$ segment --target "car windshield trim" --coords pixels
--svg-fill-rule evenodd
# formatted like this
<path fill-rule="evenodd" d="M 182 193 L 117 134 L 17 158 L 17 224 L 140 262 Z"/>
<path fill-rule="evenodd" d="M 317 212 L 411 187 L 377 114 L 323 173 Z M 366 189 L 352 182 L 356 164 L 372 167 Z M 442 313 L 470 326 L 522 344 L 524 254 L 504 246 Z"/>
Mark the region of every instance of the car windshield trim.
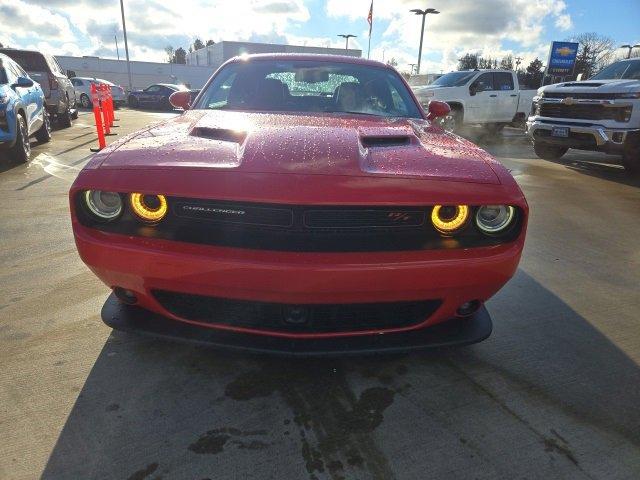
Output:
<path fill-rule="evenodd" d="M 608 80 L 631 79 L 640 80 L 640 60 L 624 60 L 622 61 L 616 62 L 604 68 L 589 80 Z"/>
<path fill-rule="evenodd" d="M 327 114 L 357 114 L 389 118 L 424 118 L 410 91 L 398 73 L 391 69 L 380 66 L 329 60 L 289 59 L 258 59 L 247 62 L 230 62 L 217 73 L 201 92 L 193 109 L 263 112 L 270 113 Z"/>
<path fill-rule="evenodd" d="M 451 72 L 444 75 L 440 77 L 428 86 L 437 86 L 446 87 L 463 86 L 479 72 L 475 71 L 471 72 Z"/>

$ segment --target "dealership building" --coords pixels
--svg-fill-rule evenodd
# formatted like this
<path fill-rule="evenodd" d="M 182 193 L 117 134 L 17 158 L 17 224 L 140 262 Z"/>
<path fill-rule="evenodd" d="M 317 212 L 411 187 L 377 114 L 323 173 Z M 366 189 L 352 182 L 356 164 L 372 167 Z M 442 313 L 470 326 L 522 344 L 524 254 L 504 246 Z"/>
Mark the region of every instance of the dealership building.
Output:
<path fill-rule="evenodd" d="M 244 42 L 223 41 L 186 54 L 186 65 L 154 62 L 130 61 L 131 77 L 133 90 L 142 89 L 153 83 L 162 83 L 183 84 L 195 89 L 201 88 L 216 69 L 227 60 L 237 55 L 259 53 L 308 53 L 342 55 L 361 57 L 362 51 L 355 49 L 343 49 Z M 75 76 L 104 79 L 127 88 L 129 82 L 126 61 L 113 59 L 106 59 L 93 56 L 76 57 L 72 56 L 55 56 L 65 71 L 75 72 Z"/>
<path fill-rule="evenodd" d="M 236 56 L 247 54 L 274 53 L 326 54 L 339 55 L 344 55 L 356 57 L 361 57 L 363 51 L 356 49 L 349 49 L 290 45 L 261 43 L 226 41 L 222 41 L 188 53 L 186 57 L 186 64 L 192 66 L 206 66 L 216 69 L 227 60 Z"/>

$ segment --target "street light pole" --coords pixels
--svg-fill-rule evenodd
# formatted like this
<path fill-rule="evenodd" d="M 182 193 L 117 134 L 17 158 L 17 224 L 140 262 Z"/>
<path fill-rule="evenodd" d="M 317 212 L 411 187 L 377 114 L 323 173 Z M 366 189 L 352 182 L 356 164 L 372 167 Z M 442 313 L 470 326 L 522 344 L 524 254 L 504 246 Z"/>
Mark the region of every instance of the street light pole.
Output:
<path fill-rule="evenodd" d="M 132 81 L 130 63 L 128 47 L 127 35 L 126 30 L 125 15 L 124 11 L 123 0 L 120 0 L 121 11 L 123 30 L 124 36 L 125 52 L 126 58 L 129 88 L 129 92 L 133 91 L 132 86 Z"/>
<path fill-rule="evenodd" d="M 437 14 L 441 13 L 437 10 L 432 8 L 428 8 L 424 10 L 418 9 L 413 9 L 409 11 L 412 12 L 416 15 L 422 15 L 422 23 L 420 41 L 419 50 L 419 54 L 417 66 L 416 74 L 420 74 L 421 59 L 423 43 L 424 32 L 426 15 L 429 14 Z"/>
<path fill-rule="evenodd" d="M 337 36 L 344 38 L 345 38 L 346 42 L 345 50 L 347 50 L 348 52 L 349 38 L 354 38 L 358 37 L 356 35 L 348 34 L 340 34 Z"/>
<path fill-rule="evenodd" d="M 631 55 L 632 50 L 635 48 L 640 48 L 640 44 L 631 45 L 625 44 L 626 45 L 622 45 L 618 48 L 627 48 L 628 50 L 627 56 L 626 59 L 629 59 Z"/>

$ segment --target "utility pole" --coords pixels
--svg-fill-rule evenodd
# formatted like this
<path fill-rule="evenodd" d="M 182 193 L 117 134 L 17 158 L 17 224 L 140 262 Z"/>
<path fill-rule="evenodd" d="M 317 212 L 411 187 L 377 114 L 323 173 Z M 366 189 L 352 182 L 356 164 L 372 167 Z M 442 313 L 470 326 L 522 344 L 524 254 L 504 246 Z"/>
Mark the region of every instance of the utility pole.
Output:
<path fill-rule="evenodd" d="M 522 59 L 522 57 L 515 57 L 515 67 L 516 65 L 515 71 L 517 72 L 521 63 Z"/>
<path fill-rule="evenodd" d="M 120 60 L 118 44 L 117 37 L 117 35 L 114 35 L 115 45 L 116 45 L 117 57 L 118 61 Z"/>
<path fill-rule="evenodd" d="M 437 14 L 441 13 L 437 10 L 432 8 L 428 8 L 424 10 L 418 9 L 413 9 L 409 11 L 412 12 L 416 15 L 422 15 L 422 23 L 420 41 L 419 50 L 419 54 L 416 74 L 420 74 L 421 59 L 423 42 L 425 23 L 425 19 L 427 14 Z"/>
<path fill-rule="evenodd" d="M 133 90 L 132 86 L 132 82 L 130 62 L 129 56 L 127 36 L 123 0 L 120 0 L 121 12 L 123 28 L 125 48 L 125 52 L 126 58 L 127 68 L 129 87 L 129 93 Z"/>
<path fill-rule="evenodd" d="M 410 72 L 412 76 L 414 74 L 414 70 L 417 65 L 418 64 L 409 64 L 410 68 L 411 66 L 411 70 Z"/>
<path fill-rule="evenodd" d="M 349 42 L 349 38 L 354 38 L 358 37 L 356 35 L 348 34 L 340 34 L 337 36 L 344 38 L 345 38 L 346 42 L 345 50 L 347 50 L 348 52 L 349 46 L 348 48 Z"/>

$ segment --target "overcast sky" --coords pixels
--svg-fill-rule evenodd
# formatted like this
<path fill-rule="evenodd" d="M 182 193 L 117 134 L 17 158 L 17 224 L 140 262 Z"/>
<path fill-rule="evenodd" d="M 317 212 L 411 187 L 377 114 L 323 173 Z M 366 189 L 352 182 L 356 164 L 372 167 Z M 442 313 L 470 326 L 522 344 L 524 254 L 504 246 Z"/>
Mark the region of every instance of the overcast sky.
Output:
<path fill-rule="evenodd" d="M 593 31 L 610 36 L 618 43 L 640 43 L 640 0 L 375 0 L 371 57 L 380 60 L 394 57 L 402 70 L 416 61 L 420 30 L 420 19 L 409 13 L 409 8 L 438 8 L 442 14 L 427 16 L 422 72 L 448 71 L 455 67 L 457 58 L 466 52 L 478 52 L 495 57 L 512 54 L 524 57 L 526 63 L 538 55 L 545 62 L 550 40 L 563 40 L 577 33 Z M 165 61 L 164 48 L 168 45 L 187 48 L 196 36 L 204 40 L 240 40 L 340 47 L 344 44 L 337 34 L 350 33 L 359 36 L 350 45 L 363 50 L 366 57 L 368 26 L 366 20 L 371 0 L 124 0 L 131 58 L 137 60 Z M 121 56 L 123 48 L 119 0 L 0 0 L 0 43 L 16 47 L 44 50 L 57 54 L 116 57 L 114 36 L 118 37 Z"/>

